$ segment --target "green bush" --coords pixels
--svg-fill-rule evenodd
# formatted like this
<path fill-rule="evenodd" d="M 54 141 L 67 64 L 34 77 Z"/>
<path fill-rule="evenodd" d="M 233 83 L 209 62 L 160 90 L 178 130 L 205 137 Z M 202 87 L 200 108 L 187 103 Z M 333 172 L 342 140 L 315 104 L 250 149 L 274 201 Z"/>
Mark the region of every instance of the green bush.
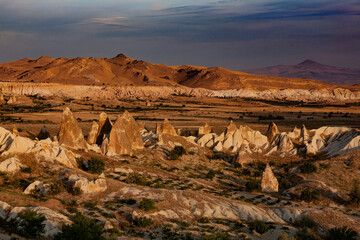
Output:
<path fill-rule="evenodd" d="M 312 219 L 307 216 L 302 216 L 301 218 L 295 221 L 295 226 L 302 228 L 307 228 L 314 229 L 316 228 L 318 224 Z"/>
<path fill-rule="evenodd" d="M 133 172 L 132 174 L 131 172 L 125 180 L 125 182 L 129 184 L 131 183 L 139 185 L 143 185 L 144 186 L 148 185 L 148 182 L 145 176 L 140 174 L 136 172 Z"/>
<path fill-rule="evenodd" d="M 155 202 L 154 200 L 145 198 L 140 202 L 139 208 L 145 211 L 148 211 L 156 209 Z"/>
<path fill-rule="evenodd" d="M 54 182 L 56 183 L 52 183 L 49 188 L 49 193 L 53 195 L 55 195 L 61 193 L 62 189 L 62 186 L 60 182 Z"/>
<path fill-rule="evenodd" d="M 73 187 L 71 190 L 71 194 L 75 196 L 78 196 L 82 194 L 82 190 L 78 187 Z"/>
<path fill-rule="evenodd" d="M 246 184 L 246 190 L 250 192 L 257 191 L 259 191 L 260 193 L 261 189 L 261 185 L 259 181 L 252 179 L 251 179 L 247 181 Z"/>
<path fill-rule="evenodd" d="M 91 219 L 85 216 L 81 213 L 76 213 L 76 214 L 73 218 L 73 224 L 71 225 L 65 225 L 65 223 L 62 227 L 62 233 L 58 234 L 55 238 L 55 240 L 74 240 L 72 239 L 81 240 L 105 240 L 105 239 L 102 235 L 103 231 L 103 227 L 99 224 L 93 219 Z"/>
<path fill-rule="evenodd" d="M 311 202 L 314 201 L 319 200 L 320 196 L 320 193 L 316 190 L 312 190 L 309 188 L 304 189 L 301 193 L 300 198 L 301 199 L 307 202 Z"/>
<path fill-rule="evenodd" d="M 206 235 L 202 236 L 199 240 L 230 240 L 230 235 L 227 233 L 216 233 L 218 234 Z"/>
<path fill-rule="evenodd" d="M 8 222 L 10 231 L 15 233 L 23 237 L 28 238 L 38 238 L 44 231 L 45 224 L 43 223 L 46 219 L 43 215 L 31 210 L 25 210 L 21 212 L 20 212 L 17 217 L 16 219 L 12 219 L 12 221 Z"/>
<path fill-rule="evenodd" d="M 349 228 L 346 226 L 345 226 L 341 228 L 333 228 L 328 231 L 325 238 L 327 240 L 356 240 L 357 238 L 358 233 L 350 228 Z"/>
<path fill-rule="evenodd" d="M 249 228 L 251 231 L 255 231 L 260 234 L 261 234 L 261 235 L 265 233 L 269 230 L 269 226 L 263 221 L 259 220 L 255 220 L 255 221 L 249 223 Z"/>
<path fill-rule="evenodd" d="M 88 165 L 87 170 L 92 173 L 96 173 L 98 174 L 102 173 L 105 169 L 105 164 L 103 160 L 101 159 L 96 158 L 92 157 L 88 162 Z"/>
<path fill-rule="evenodd" d="M 284 232 L 276 239 L 279 240 L 295 240 L 295 238 L 291 237 L 293 238 L 289 238 L 288 234 L 285 232 Z"/>
<path fill-rule="evenodd" d="M 315 172 L 317 172 L 317 168 L 315 164 L 311 162 L 305 162 L 304 164 L 300 166 L 300 170 L 302 173 L 309 174 Z"/>
<path fill-rule="evenodd" d="M 31 167 L 24 167 L 26 168 L 21 168 L 21 172 L 27 173 L 31 173 L 32 171 Z"/>
<path fill-rule="evenodd" d="M 169 156 L 169 160 L 178 160 L 179 158 L 180 157 L 186 153 L 186 150 L 181 146 L 175 146 L 173 150 L 170 152 Z"/>
<path fill-rule="evenodd" d="M 324 169 L 330 169 L 331 167 L 331 163 L 320 163 L 319 166 Z"/>
<path fill-rule="evenodd" d="M 354 181 L 353 184 L 353 186 L 349 195 L 350 199 L 350 204 L 352 204 L 356 206 L 359 206 L 360 204 L 360 186 L 358 181 Z"/>
<path fill-rule="evenodd" d="M 211 171 L 210 169 L 206 175 L 206 178 L 213 180 L 216 175 L 216 171 L 215 171 L 211 169 Z"/>
<path fill-rule="evenodd" d="M 134 225 L 136 226 L 145 228 L 151 226 L 153 224 L 153 220 L 151 218 L 143 217 L 138 217 L 134 219 Z"/>
<path fill-rule="evenodd" d="M 294 236 L 296 240 L 315 240 L 315 237 L 309 233 L 308 233 L 307 229 L 302 229 L 301 231 L 297 231 L 295 235 Z"/>

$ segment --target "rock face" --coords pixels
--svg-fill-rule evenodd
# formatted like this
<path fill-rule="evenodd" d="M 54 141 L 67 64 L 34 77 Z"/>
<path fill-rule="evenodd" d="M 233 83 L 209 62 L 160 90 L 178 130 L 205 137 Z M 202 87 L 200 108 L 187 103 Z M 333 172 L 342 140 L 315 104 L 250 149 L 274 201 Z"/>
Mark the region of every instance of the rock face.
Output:
<path fill-rule="evenodd" d="M 45 196 L 49 191 L 50 184 L 44 184 L 40 181 L 36 181 L 32 183 L 24 190 L 23 194 L 31 194 L 36 193 L 42 196 Z"/>
<path fill-rule="evenodd" d="M 137 124 L 131 115 L 126 111 L 122 116 L 118 116 L 114 124 L 110 133 L 109 142 L 107 149 L 107 156 L 115 155 L 128 154 L 132 154 L 134 149 L 143 149 L 143 143 L 142 138 L 140 134 L 140 130 Z"/>
<path fill-rule="evenodd" d="M 23 166 L 18 158 L 14 157 L 12 157 L 0 163 L 0 172 L 3 172 L 14 173 L 20 170 Z"/>
<path fill-rule="evenodd" d="M 242 145 L 235 161 L 236 164 L 242 167 L 244 167 L 244 165 L 252 162 L 253 160 L 253 159 L 249 153 L 248 148 L 244 145 Z"/>
<path fill-rule="evenodd" d="M 102 112 L 100 115 L 99 120 L 99 124 L 98 131 L 96 139 L 96 144 L 101 145 L 103 140 L 110 134 L 112 127 L 111 121 L 110 120 L 105 112 Z"/>
<path fill-rule="evenodd" d="M 97 136 L 99 129 L 99 124 L 97 122 L 93 121 L 90 132 L 87 138 L 87 143 L 91 145 L 96 143 Z"/>
<path fill-rule="evenodd" d="M 271 123 L 270 123 L 268 128 L 266 136 L 267 136 L 268 140 L 268 142 L 271 142 L 275 136 L 275 135 L 279 133 L 279 131 L 275 123 L 273 122 Z"/>
<path fill-rule="evenodd" d="M 206 122 L 206 124 L 198 129 L 198 136 L 201 136 L 206 134 L 211 133 L 211 128 Z"/>
<path fill-rule="evenodd" d="M 49 138 L 50 138 L 50 134 L 45 126 L 43 126 L 39 133 L 37 137 L 39 140 L 43 140 Z"/>
<path fill-rule="evenodd" d="M 156 127 L 156 134 L 167 134 L 175 136 L 177 135 L 175 128 L 173 127 L 168 119 L 165 119 L 163 123 L 161 124 L 157 124 Z"/>
<path fill-rule="evenodd" d="M 238 128 L 237 127 L 233 121 L 231 120 L 228 125 L 226 129 L 225 136 L 227 136 L 234 133 Z"/>
<path fill-rule="evenodd" d="M 78 187 L 82 192 L 86 194 L 93 193 L 102 192 L 106 190 L 107 188 L 106 179 L 101 178 L 96 180 L 90 181 L 87 178 L 81 177 L 75 174 L 74 174 L 70 176 L 68 180 L 71 182 L 73 182 L 73 188 Z"/>
<path fill-rule="evenodd" d="M 66 107 L 63 112 L 60 130 L 58 135 L 58 139 L 59 143 L 75 149 L 87 149 L 87 144 L 85 140 L 81 129 L 79 126 L 77 121 L 68 107 Z"/>
<path fill-rule="evenodd" d="M 278 185 L 279 185 L 278 181 L 273 173 L 271 168 L 269 164 L 267 164 L 264 172 L 262 176 L 261 186 L 262 192 L 278 192 Z"/>

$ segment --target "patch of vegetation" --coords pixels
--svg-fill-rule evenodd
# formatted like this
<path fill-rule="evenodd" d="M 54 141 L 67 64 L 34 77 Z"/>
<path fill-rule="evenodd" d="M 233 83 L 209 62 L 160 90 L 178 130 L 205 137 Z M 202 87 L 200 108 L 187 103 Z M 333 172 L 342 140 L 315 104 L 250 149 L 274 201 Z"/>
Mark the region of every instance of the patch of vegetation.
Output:
<path fill-rule="evenodd" d="M 229 233 L 216 233 L 218 234 L 206 235 L 202 236 L 199 240 L 230 240 L 230 236 Z"/>
<path fill-rule="evenodd" d="M 319 166 L 323 169 L 330 169 L 331 167 L 331 163 L 320 163 Z"/>
<path fill-rule="evenodd" d="M 21 172 L 26 173 L 31 173 L 32 171 L 31 167 L 24 167 L 26 168 L 21 168 Z"/>
<path fill-rule="evenodd" d="M 353 186 L 351 190 L 349 195 L 350 199 L 349 203 L 356 206 L 356 207 L 360 205 L 360 185 L 358 181 L 354 181 L 353 184 Z"/>
<path fill-rule="evenodd" d="M 315 240 L 315 238 L 312 234 L 308 233 L 307 229 L 303 229 L 301 230 L 297 232 L 296 232 L 294 236 L 296 240 Z"/>
<path fill-rule="evenodd" d="M 315 229 L 318 225 L 315 221 L 307 216 L 304 216 L 302 217 L 296 221 L 295 222 L 295 226 L 302 228 L 306 228 Z"/>
<path fill-rule="evenodd" d="M 295 238 L 291 237 L 293 238 L 289 238 L 288 234 L 285 232 L 284 232 L 276 239 L 279 240 L 295 240 Z"/>
<path fill-rule="evenodd" d="M 268 231 L 269 230 L 269 226 L 263 221 L 259 220 L 255 220 L 255 221 L 249 223 L 249 228 L 251 231 L 255 231 L 260 234 L 262 235 Z"/>
<path fill-rule="evenodd" d="M 217 172 L 211 169 L 212 170 L 209 170 L 205 177 L 209 179 L 213 180 L 216 175 Z"/>
<path fill-rule="evenodd" d="M 319 200 L 320 196 L 320 193 L 316 190 L 312 190 L 309 188 L 305 188 L 307 189 L 302 190 L 300 197 L 300 199 L 306 201 L 306 202 L 310 202 L 314 201 Z"/>
<path fill-rule="evenodd" d="M 56 182 L 52 183 L 49 187 L 49 194 L 56 195 L 62 192 L 62 184 L 59 182 Z"/>
<path fill-rule="evenodd" d="M 175 146 L 173 150 L 170 152 L 169 156 L 169 160 L 178 160 L 182 155 L 186 154 L 186 149 L 185 151 L 184 147 L 180 146 Z"/>
<path fill-rule="evenodd" d="M 149 185 L 149 184 L 146 177 L 145 176 L 140 174 L 136 172 L 133 172 L 132 174 L 131 172 L 125 180 L 125 182 L 129 184 L 132 183 L 134 184 L 146 186 Z"/>
<path fill-rule="evenodd" d="M 77 213 L 73 218 L 73 224 L 71 225 L 63 225 L 62 228 L 62 232 L 57 235 L 56 234 L 55 240 L 71 240 L 75 239 L 80 240 L 104 240 L 106 239 L 102 236 L 103 232 L 103 227 L 94 220 L 85 216 L 81 213 Z"/>
<path fill-rule="evenodd" d="M 138 217 L 134 219 L 134 225 L 140 227 L 145 228 L 150 226 L 154 223 L 152 219 L 151 218 L 143 217 Z"/>
<path fill-rule="evenodd" d="M 326 235 L 325 240 L 356 240 L 358 235 L 358 233 L 352 229 L 347 227 L 348 226 L 345 226 L 341 228 L 333 228 L 328 231 Z"/>
<path fill-rule="evenodd" d="M 154 200 L 145 198 L 140 202 L 139 208 L 145 211 L 148 211 L 156 209 L 155 202 Z"/>
<path fill-rule="evenodd" d="M 312 173 L 317 172 L 317 168 L 315 164 L 311 162 L 305 162 L 304 164 L 300 166 L 300 171 L 303 173 L 308 174 Z"/>
<path fill-rule="evenodd" d="M 250 192 L 256 191 L 260 192 L 261 190 L 261 186 L 260 182 L 254 179 L 251 179 L 247 181 L 246 184 L 246 190 Z"/>
<path fill-rule="evenodd" d="M 74 187 L 72 188 L 70 193 L 75 196 L 78 196 L 82 194 L 82 190 L 78 187 Z"/>
<path fill-rule="evenodd" d="M 88 164 L 87 171 L 98 174 L 102 173 L 105 169 L 105 164 L 103 160 L 95 157 L 92 157 L 88 162 Z"/>

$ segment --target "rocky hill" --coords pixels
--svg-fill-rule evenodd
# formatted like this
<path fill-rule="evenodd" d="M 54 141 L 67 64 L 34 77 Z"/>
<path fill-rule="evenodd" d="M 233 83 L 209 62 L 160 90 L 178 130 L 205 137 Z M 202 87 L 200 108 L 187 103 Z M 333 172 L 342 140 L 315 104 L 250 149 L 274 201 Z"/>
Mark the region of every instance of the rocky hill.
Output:
<path fill-rule="evenodd" d="M 260 75 L 269 76 L 273 76 L 289 78 L 302 78 L 319 80 L 333 84 L 347 85 L 360 84 L 360 69 L 339 67 L 327 65 L 322 64 L 312 60 L 306 60 L 296 65 L 279 65 L 262 68 L 244 70 L 244 72 Z"/>
<path fill-rule="evenodd" d="M 50 83 L 90 85 L 124 85 L 147 86 L 184 86 L 194 88 L 204 88 L 214 90 L 243 89 L 247 89 L 260 91 L 272 89 L 276 90 L 285 89 L 330 89 L 336 87 L 328 83 L 307 79 L 271 77 L 250 74 L 242 72 L 231 71 L 220 67 L 213 67 L 209 68 L 186 65 L 182 66 L 169 66 L 149 63 L 139 60 L 135 60 L 119 53 L 116 57 L 108 59 L 102 58 L 53 58 L 44 56 L 37 59 L 29 59 L 27 58 L 12 62 L 0 64 L 0 81 Z"/>

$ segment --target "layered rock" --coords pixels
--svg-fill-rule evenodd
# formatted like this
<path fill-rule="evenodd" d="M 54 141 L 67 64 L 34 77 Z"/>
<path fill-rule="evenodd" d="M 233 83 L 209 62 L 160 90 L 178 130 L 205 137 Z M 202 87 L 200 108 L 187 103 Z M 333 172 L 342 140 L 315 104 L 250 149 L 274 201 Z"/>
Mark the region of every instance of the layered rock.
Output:
<path fill-rule="evenodd" d="M 267 164 L 262 176 L 261 185 L 262 192 L 278 192 L 278 185 L 279 185 L 278 181 L 275 176 L 269 164 Z"/>
<path fill-rule="evenodd" d="M 94 193 L 102 192 L 106 190 L 107 188 L 106 179 L 101 178 L 91 181 L 90 181 L 86 178 L 73 174 L 68 179 L 68 181 L 73 183 L 73 188 L 79 188 L 82 192 L 83 193 L 87 194 Z"/>
<path fill-rule="evenodd" d="M 91 145 L 94 144 L 96 144 L 97 136 L 99 129 L 99 124 L 95 121 L 93 121 L 90 132 L 87 138 L 87 143 Z"/>
<path fill-rule="evenodd" d="M 76 119 L 73 114 L 68 107 L 66 107 L 63 112 L 60 130 L 58 136 L 58 138 L 59 144 L 67 146 L 71 148 L 78 149 L 87 149 L 87 144 L 84 138 L 81 128 L 80 128 Z"/>
<path fill-rule="evenodd" d="M 112 124 L 108 116 L 105 112 L 102 112 L 99 117 L 99 125 L 97 134 L 96 139 L 96 144 L 101 145 L 103 140 L 110 134 L 112 128 Z"/>
<path fill-rule="evenodd" d="M 143 143 L 142 138 L 140 134 L 140 130 L 137 124 L 131 115 L 126 111 L 122 116 L 118 116 L 114 124 L 110 133 L 109 139 L 109 143 L 106 150 L 108 156 L 115 155 L 128 154 L 132 154 L 134 149 L 143 149 Z"/>
<path fill-rule="evenodd" d="M 50 134 L 45 126 L 43 126 L 40 131 L 37 137 L 39 141 L 40 140 L 43 140 L 49 138 L 50 138 Z"/>
<path fill-rule="evenodd" d="M 167 134 L 175 136 L 177 135 L 175 128 L 173 127 L 168 119 L 165 119 L 162 124 L 157 124 L 156 127 L 156 134 Z"/>

